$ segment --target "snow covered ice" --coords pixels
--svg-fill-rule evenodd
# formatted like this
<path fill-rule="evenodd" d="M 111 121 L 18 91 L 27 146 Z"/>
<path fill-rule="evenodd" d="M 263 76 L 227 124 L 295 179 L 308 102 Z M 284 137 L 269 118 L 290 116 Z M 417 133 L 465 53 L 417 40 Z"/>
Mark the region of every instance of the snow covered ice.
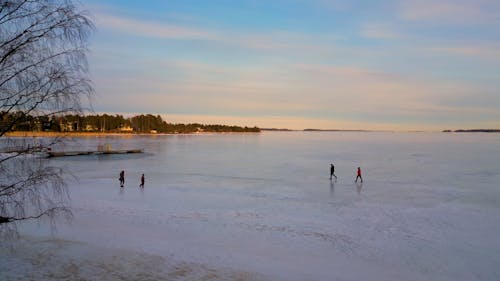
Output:
<path fill-rule="evenodd" d="M 167 280 L 500 280 L 500 134 L 390 133 L 356 132 L 265 132 L 260 134 L 223 134 L 115 137 L 76 139 L 65 147 L 93 148 L 109 142 L 116 149 L 145 148 L 146 154 L 133 155 L 80 156 L 49 159 L 50 164 L 63 167 L 78 179 L 71 181 L 69 187 L 74 218 L 71 224 L 59 222 L 55 234 L 43 224 L 30 222 L 19 225 L 21 239 L 16 242 L 2 242 L 0 258 L 0 280 L 38 279 Z M 362 167 L 364 184 L 354 183 L 357 166 Z M 334 163 L 338 180 L 331 182 L 329 178 L 330 163 Z M 121 170 L 125 170 L 125 188 L 120 190 L 118 176 Z M 144 190 L 138 188 L 141 173 L 146 177 Z"/>

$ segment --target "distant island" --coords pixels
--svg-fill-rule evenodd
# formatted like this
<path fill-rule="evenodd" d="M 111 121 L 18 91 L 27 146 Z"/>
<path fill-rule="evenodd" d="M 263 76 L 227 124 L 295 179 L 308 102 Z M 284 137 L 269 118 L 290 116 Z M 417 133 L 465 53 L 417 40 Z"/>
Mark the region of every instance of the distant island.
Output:
<path fill-rule="evenodd" d="M 261 128 L 262 131 L 294 131 L 294 130 L 283 128 Z"/>
<path fill-rule="evenodd" d="M 464 133 L 462 132 L 469 133 L 500 133 L 500 129 L 459 129 L 457 130 L 443 130 L 442 132 L 451 132 Z"/>
<path fill-rule="evenodd" d="M 0 121 L 0 127 L 10 132 L 52 132 L 75 133 L 102 133 L 157 134 L 196 133 L 207 132 L 211 133 L 234 132 L 242 133 L 251 132 L 251 133 L 260 132 L 259 127 L 248 127 L 221 125 L 211 125 L 195 123 L 185 124 L 178 124 L 165 122 L 160 115 L 144 114 L 138 115 L 128 118 L 118 114 L 114 115 L 103 114 L 101 115 L 82 115 L 42 116 L 34 116 L 25 114 L 21 112 L 3 114 L 3 118 Z"/>

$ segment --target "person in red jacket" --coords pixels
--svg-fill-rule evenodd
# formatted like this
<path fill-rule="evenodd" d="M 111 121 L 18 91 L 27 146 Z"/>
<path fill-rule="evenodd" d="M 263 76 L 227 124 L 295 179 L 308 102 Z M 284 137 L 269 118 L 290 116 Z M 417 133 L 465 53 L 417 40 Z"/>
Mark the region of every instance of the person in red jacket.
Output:
<path fill-rule="evenodd" d="M 361 170 L 359 166 L 357 169 L 357 176 L 355 182 L 357 182 L 359 177 L 360 180 L 361 178 L 361 184 L 363 181 L 363 179 L 361 175 Z"/>

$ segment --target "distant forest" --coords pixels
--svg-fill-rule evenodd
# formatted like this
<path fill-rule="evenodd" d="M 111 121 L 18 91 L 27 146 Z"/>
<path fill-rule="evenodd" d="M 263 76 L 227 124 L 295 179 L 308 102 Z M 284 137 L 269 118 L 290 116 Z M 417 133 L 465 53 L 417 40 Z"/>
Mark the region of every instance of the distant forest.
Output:
<path fill-rule="evenodd" d="M 162 119 L 160 115 L 144 114 L 126 118 L 121 115 L 110 115 L 106 114 L 98 115 L 89 115 L 83 116 L 77 115 L 49 116 L 35 116 L 23 114 L 22 112 L 10 113 L 6 113 L 0 112 L 0 127 L 6 128 L 10 131 L 39 131 L 62 132 L 97 132 L 120 133 L 185 133 L 208 132 L 260 132 L 259 127 L 247 127 L 220 125 L 208 125 L 195 123 L 187 124 L 180 124 L 168 123 Z"/>

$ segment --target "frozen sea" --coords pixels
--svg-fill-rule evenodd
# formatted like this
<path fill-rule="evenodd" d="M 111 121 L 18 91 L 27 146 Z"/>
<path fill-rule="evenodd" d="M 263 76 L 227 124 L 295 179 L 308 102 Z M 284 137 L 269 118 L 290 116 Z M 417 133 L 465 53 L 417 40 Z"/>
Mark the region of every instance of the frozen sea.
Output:
<path fill-rule="evenodd" d="M 19 225 L 20 239 L 0 248 L 0 280 L 339 280 L 500 280 L 500 134 L 459 133 L 297 132 L 265 132 L 258 134 L 219 134 L 74 138 L 64 149 L 94 149 L 98 145 L 111 144 L 115 149 L 144 148 L 145 154 L 64 157 L 49 159 L 50 164 L 63 167 L 74 176 L 69 187 L 74 218 L 71 223 L 59 222 L 55 232 L 45 225 L 31 222 Z M 358 165 L 363 169 L 364 184 L 353 183 Z M 334 162 L 338 180 L 329 181 L 329 164 Z M 118 179 L 120 170 L 125 170 L 125 187 L 120 189 Z M 144 172 L 146 180 L 144 190 L 139 189 L 139 178 Z"/>

